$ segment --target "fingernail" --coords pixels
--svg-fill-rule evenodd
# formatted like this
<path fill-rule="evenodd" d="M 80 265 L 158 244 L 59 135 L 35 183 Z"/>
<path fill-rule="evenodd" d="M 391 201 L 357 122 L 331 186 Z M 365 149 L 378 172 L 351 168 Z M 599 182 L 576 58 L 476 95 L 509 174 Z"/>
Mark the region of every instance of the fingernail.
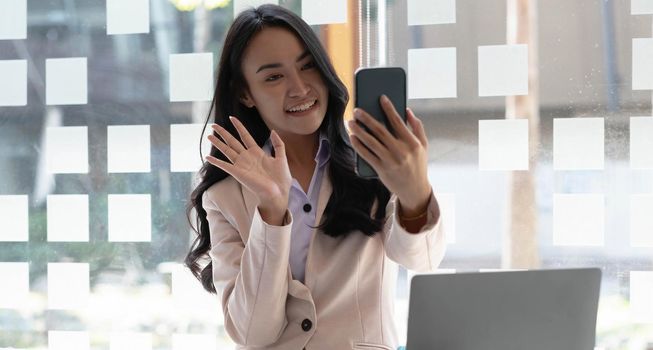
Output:
<path fill-rule="evenodd" d="M 389 100 L 388 98 L 384 93 L 381 97 L 384 102 L 388 102 Z"/>
<path fill-rule="evenodd" d="M 358 117 L 359 119 L 361 115 L 361 111 L 360 110 L 356 108 L 355 110 L 354 108 L 354 117 L 358 119 Z"/>

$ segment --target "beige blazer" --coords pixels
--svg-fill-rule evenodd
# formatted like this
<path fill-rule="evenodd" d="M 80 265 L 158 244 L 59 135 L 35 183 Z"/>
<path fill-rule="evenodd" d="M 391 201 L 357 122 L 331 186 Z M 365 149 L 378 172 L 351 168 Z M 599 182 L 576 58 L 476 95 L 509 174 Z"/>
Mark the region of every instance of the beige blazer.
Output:
<path fill-rule="evenodd" d="M 396 195 L 392 196 L 387 206 L 386 224 L 381 232 L 369 237 L 358 231 L 344 237 L 334 238 L 319 232 L 314 232 L 309 246 L 304 284 L 292 278 L 289 262 L 292 216 L 288 210 L 284 226 L 270 226 L 262 220 L 254 194 L 242 186 L 231 176 L 208 188 L 203 199 L 211 234 L 211 249 L 209 254 L 213 264 L 213 280 L 222 302 L 225 329 L 239 349 L 329 350 L 340 349 L 395 350 L 399 344 L 393 316 L 394 295 L 397 273 L 397 263 L 409 269 L 422 272 L 435 270 L 444 256 L 446 243 L 440 219 L 436 222 L 437 202 L 432 195 L 428 209 L 428 221 L 420 233 L 410 234 L 399 225 L 395 206 Z M 332 190 L 327 167 L 320 190 L 315 227 L 319 222 Z"/>

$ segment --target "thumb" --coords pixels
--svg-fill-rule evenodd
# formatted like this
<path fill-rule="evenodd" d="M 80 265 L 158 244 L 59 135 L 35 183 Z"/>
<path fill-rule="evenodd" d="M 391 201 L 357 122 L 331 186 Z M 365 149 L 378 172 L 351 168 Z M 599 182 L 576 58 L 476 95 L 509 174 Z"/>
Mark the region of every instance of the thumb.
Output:
<path fill-rule="evenodd" d="M 271 133 L 271 139 L 275 152 L 275 158 L 280 158 L 285 159 L 286 157 L 285 149 L 285 145 L 274 129 Z"/>

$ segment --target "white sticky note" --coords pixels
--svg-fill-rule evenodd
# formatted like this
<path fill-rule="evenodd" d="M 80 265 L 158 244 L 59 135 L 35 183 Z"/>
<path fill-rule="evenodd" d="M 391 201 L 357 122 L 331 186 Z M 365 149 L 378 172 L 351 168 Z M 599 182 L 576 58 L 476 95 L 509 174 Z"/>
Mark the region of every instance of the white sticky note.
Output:
<path fill-rule="evenodd" d="M 107 131 L 107 144 L 108 166 L 107 168 L 109 173 L 131 173 L 148 172 L 151 170 L 150 147 L 150 125 L 123 125 L 121 126 L 108 126 Z"/>
<path fill-rule="evenodd" d="M 316 0 L 302 0 L 301 4 L 302 17 L 309 25 L 313 25 L 337 23 L 347 23 L 347 0 L 334 0 L 330 1 Z"/>
<path fill-rule="evenodd" d="M 28 195 L 0 195 L 0 242 L 27 242 L 29 233 L 28 199 Z"/>
<path fill-rule="evenodd" d="M 203 159 L 200 156 L 200 139 L 202 146 L 202 155 L 205 156 L 209 154 L 211 145 L 206 136 L 210 134 L 210 127 L 207 127 L 203 136 L 201 131 L 205 124 L 172 124 L 170 127 L 170 133 L 171 137 L 170 144 L 171 149 L 170 152 L 171 158 L 170 163 L 172 172 L 194 172 L 199 170 L 203 163 Z"/>
<path fill-rule="evenodd" d="M 653 117 L 630 117 L 630 164 L 632 169 L 653 169 L 653 147 Z"/>
<path fill-rule="evenodd" d="M 89 272 L 89 263 L 48 263 L 47 287 L 48 289 L 48 309 L 78 309 L 87 307 L 88 305 L 90 291 Z"/>
<path fill-rule="evenodd" d="M 217 349 L 217 336 L 209 334 L 172 334 L 172 350 L 204 349 Z"/>
<path fill-rule="evenodd" d="M 74 331 L 48 331 L 48 350 L 90 350 L 90 338 L 88 332 Z"/>
<path fill-rule="evenodd" d="M 555 170 L 600 170 L 604 168 L 604 118 L 554 118 L 554 126 L 553 139 L 554 143 L 553 158 Z"/>
<path fill-rule="evenodd" d="M 26 305 L 29 294 L 29 266 L 27 262 L 0 262 L 0 279 L 2 282 L 2 288 L 0 288 L 0 309 L 13 309 L 20 308 Z"/>
<path fill-rule="evenodd" d="M 150 33 L 150 17 L 149 0 L 107 0 L 106 10 L 107 18 L 107 35 L 121 34 L 144 33 Z"/>
<path fill-rule="evenodd" d="M 653 248 L 653 195 L 631 195 L 630 200 L 630 241 L 632 247 L 642 247 Z"/>
<path fill-rule="evenodd" d="M 170 102 L 198 101 L 211 101 L 213 94 L 213 59 L 211 53 L 193 53 L 189 54 L 170 54 L 170 79 L 169 84 L 170 98 Z"/>
<path fill-rule="evenodd" d="M 554 194 L 553 213 L 553 244 L 559 246 L 602 246 L 604 243 L 605 221 L 605 206 L 604 195 L 600 194 Z"/>
<path fill-rule="evenodd" d="M 630 309 L 634 320 L 647 323 L 653 322 L 653 272 L 649 271 L 630 271 Z"/>
<path fill-rule="evenodd" d="M 49 242 L 89 242 L 89 202 L 88 195 L 72 194 L 64 194 L 60 195 L 47 195 L 47 238 Z"/>
<path fill-rule="evenodd" d="M 8 40 L 27 39 L 27 0 L 2 0 L 0 3 L 0 40 Z"/>
<path fill-rule="evenodd" d="M 46 143 L 45 147 L 46 159 L 46 170 L 50 173 L 88 173 L 88 135 L 86 126 L 77 126 L 73 127 L 46 127 Z"/>
<path fill-rule="evenodd" d="M 631 0 L 631 13 L 632 15 L 636 15 L 653 14 L 653 0 Z"/>
<path fill-rule="evenodd" d="M 407 0 L 407 15 L 408 25 L 420 25 L 439 24 L 456 23 L 456 0 Z"/>
<path fill-rule="evenodd" d="M 408 49 L 408 98 L 414 99 L 425 98 L 452 98 L 457 96 L 457 75 L 456 48 L 429 48 L 425 49 Z"/>
<path fill-rule="evenodd" d="M 46 59 L 46 105 L 69 105 L 86 104 L 88 96 L 87 85 L 88 81 L 87 76 L 87 57 L 80 57 L 78 58 L 70 58 Z"/>
<path fill-rule="evenodd" d="M 147 242 L 151 241 L 151 198 L 150 194 L 108 194 L 108 240 L 111 242 Z"/>
<path fill-rule="evenodd" d="M 527 119 L 512 119 L 508 120 L 479 120 L 479 170 L 497 170 L 501 171 L 524 170 L 529 170 L 529 127 Z"/>
<path fill-rule="evenodd" d="M 518 45 L 507 45 L 479 46 L 478 51 L 478 82 L 479 96 L 503 96 L 524 95 L 528 95 L 528 46 L 524 44 Z"/>
<path fill-rule="evenodd" d="M 441 217 L 442 221 L 442 229 L 446 236 L 446 240 L 448 244 L 454 244 L 456 241 L 456 195 L 451 193 L 437 193 L 436 197 L 440 210 Z"/>
<path fill-rule="evenodd" d="M 192 274 L 189 269 L 181 264 L 175 264 L 171 270 L 172 271 L 171 282 L 171 288 L 173 300 L 175 307 L 184 309 L 210 308 L 216 310 L 222 310 L 218 300 L 211 294 L 207 292 Z"/>
<path fill-rule="evenodd" d="M 273 4 L 278 5 L 280 1 L 276 0 L 234 0 L 233 2 L 234 18 L 241 12 L 251 7 L 255 8 L 261 5 L 266 4 Z"/>
<path fill-rule="evenodd" d="M 0 60 L 0 77 L 3 77 L 0 81 L 0 106 L 23 106 L 27 105 L 27 60 Z M 0 9 L 3 7 L 0 4 Z"/>
<path fill-rule="evenodd" d="M 651 63 L 653 60 L 653 38 L 632 38 L 632 90 L 653 90 L 653 66 Z"/>
<path fill-rule="evenodd" d="M 127 349 L 134 350 L 152 350 L 152 333 L 119 332 L 121 333 L 115 332 L 110 335 L 110 350 L 123 350 Z"/>

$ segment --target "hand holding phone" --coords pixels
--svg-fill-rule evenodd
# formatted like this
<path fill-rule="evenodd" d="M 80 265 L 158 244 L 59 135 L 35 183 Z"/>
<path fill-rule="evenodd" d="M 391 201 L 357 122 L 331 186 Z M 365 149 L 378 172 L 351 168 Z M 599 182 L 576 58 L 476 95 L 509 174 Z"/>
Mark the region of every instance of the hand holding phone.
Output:
<path fill-rule="evenodd" d="M 356 152 L 356 170 L 360 177 L 378 178 L 390 192 L 396 195 L 402 211 L 408 218 L 423 213 L 431 197 L 432 188 L 428 179 L 427 165 L 428 161 L 428 140 L 422 122 L 412 111 L 406 108 L 406 81 L 404 71 L 400 68 L 374 68 L 358 70 L 356 74 L 356 122 L 350 121 L 349 125 L 352 132 L 350 139 Z M 388 99 L 380 98 L 384 94 Z"/>
<path fill-rule="evenodd" d="M 368 113 L 385 126 L 394 135 L 395 133 L 387 117 L 380 104 L 380 97 L 385 94 L 390 100 L 401 117 L 404 123 L 406 122 L 406 75 L 404 70 L 400 67 L 377 67 L 375 68 L 366 68 L 358 69 L 355 74 L 355 107 L 362 109 Z M 356 152 L 356 171 L 359 176 L 366 178 L 378 178 L 376 171 Z M 367 132 L 371 132 L 367 127 L 359 123 Z"/>

